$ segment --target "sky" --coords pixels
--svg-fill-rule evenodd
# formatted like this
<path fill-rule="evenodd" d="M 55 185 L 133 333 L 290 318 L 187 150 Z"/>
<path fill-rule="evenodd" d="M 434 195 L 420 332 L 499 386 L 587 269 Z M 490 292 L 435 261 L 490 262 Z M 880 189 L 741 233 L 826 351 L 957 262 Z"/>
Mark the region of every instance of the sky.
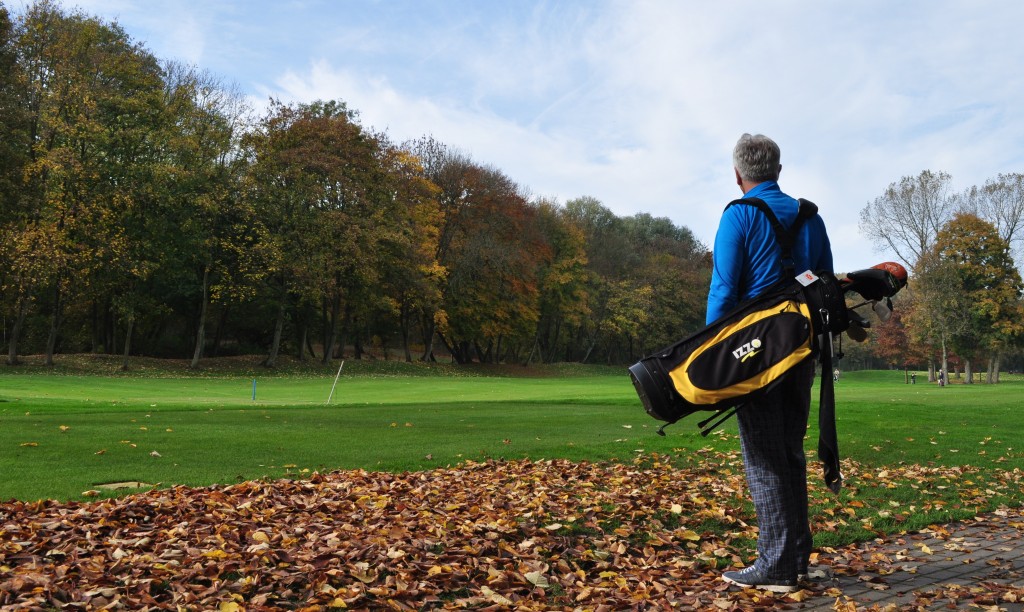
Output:
<path fill-rule="evenodd" d="M 782 147 L 782 190 L 817 202 L 830 233 L 837 272 L 863 268 L 894 257 L 876 249 L 859 231 L 860 211 L 901 178 L 927 170 L 948 172 L 957 191 L 980 185 L 1002 173 L 1024 172 L 1024 79 L 1019 76 L 1024 53 L 1024 3 L 1017 0 L 861 0 L 854 2 L 819 0 L 106 0 L 65 0 L 61 4 L 116 23 L 159 58 L 192 64 L 239 88 L 260 109 L 273 97 L 289 104 L 338 99 L 359 113 L 359 121 L 399 142 L 428 135 L 480 163 L 499 169 L 535 197 L 564 201 L 590 196 L 621 217 L 645 212 L 686 227 L 710 248 L 723 206 L 741 195 L 733 176 L 731 150 L 743 132 L 767 134 Z M 5 0 L 17 12 L 25 0 Z"/>

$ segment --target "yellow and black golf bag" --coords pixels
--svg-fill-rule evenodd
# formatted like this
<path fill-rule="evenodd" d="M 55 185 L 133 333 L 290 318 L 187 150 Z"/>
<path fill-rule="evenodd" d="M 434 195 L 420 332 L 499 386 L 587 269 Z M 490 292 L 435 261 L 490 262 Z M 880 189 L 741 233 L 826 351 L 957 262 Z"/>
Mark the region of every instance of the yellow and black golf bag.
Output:
<path fill-rule="evenodd" d="M 704 436 L 746 404 L 774 388 L 790 370 L 807 359 L 818 356 L 826 376 L 822 377 L 819 411 L 819 456 L 825 464 L 825 483 L 837 490 L 841 483 L 835 425 L 832 368 L 832 339 L 852 325 L 868 326 L 868 322 L 846 306 L 845 291 L 858 291 L 868 300 L 887 300 L 905 284 L 905 270 L 901 279 L 887 268 L 864 270 L 846 275 L 840 280 L 828 270 L 793 274 L 791 252 L 803 222 L 818 213 L 815 204 L 800 199 L 800 212 L 792 227 L 784 228 L 766 204 L 759 199 L 744 199 L 729 203 L 752 205 L 762 210 L 772 224 L 788 274 L 760 295 L 743 303 L 699 331 L 643 359 L 629 368 L 630 376 L 647 414 L 666 423 L 657 432 L 664 436 L 664 427 L 698 411 L 713 411 L 712 415 L 698 424 Z"/>

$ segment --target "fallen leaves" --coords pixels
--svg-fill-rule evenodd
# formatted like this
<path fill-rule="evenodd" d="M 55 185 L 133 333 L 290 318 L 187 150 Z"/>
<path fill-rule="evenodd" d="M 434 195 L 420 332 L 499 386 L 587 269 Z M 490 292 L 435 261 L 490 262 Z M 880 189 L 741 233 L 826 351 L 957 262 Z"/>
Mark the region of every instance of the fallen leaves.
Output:
<path fill-rule="evenodd" d="M 166 608 L 228 610 L 279 609 L 444 609 L 601 610 L 670 608 L 739 610 L 784 607 L 815 599 L 839 603 L 840 591 L 804 589 L 787 597 L 727 588 L 719 579 L 722 569 L 750 562 L 756 533 L 737 456 L 708 452 L 707 467 L 681 468 L 665 457 L 647 456 L 628 464 L 551 461 L 489 461 L 424 472 L 396 474 L 357 470 L 311 475 L 308 479 L 242 483 L 232 486 L 195 489 L 181 486 L 86 502 L 11 502 L 0 505 L 0 608 Z M 821 553 L 842 576 L 873 570 L 870 588 L 888 589 L 884 576 L 913 562 L 923 546 L 890 557 L 870 551 Z M 831 516 L 815 517 L 814 530 L 824 529 Z M 831 514 L 852 520 L 841 506 Z"/>

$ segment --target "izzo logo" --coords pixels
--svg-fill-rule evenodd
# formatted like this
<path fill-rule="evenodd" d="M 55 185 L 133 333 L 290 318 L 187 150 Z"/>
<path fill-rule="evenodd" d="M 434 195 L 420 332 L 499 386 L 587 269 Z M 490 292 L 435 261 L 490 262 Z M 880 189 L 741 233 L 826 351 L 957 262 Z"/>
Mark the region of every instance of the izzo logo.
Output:
<path fill-rule="evenodd" d="M 732 351 L 733 356 L 741 362 L 743 362 L 755 356 L 761 352 L 761 342 L 757 337 L 749 342 L 744 344 L 739 348 Z"/>

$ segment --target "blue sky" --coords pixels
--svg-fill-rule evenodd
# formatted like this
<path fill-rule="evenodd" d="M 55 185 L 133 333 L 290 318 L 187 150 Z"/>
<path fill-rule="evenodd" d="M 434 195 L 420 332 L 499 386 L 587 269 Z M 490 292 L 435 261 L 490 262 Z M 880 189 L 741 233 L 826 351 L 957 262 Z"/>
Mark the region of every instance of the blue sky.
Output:
<path fill-rule="evenodd" d="M 926 169 L 951 173 L 956 191 L 980 184 L 1002 172 L 1024 172 L 1024 82 L 1019 73 L 1024 47 L 1018 28 L 1024 21 L 1024 3 L 1015 0 L 709 1 L 631 0 L 69 0 L 63 4 L 117 23 L 159 57 L 193 64 L 238 86 L 260 108 L 272 96 L 291 103 L 337 98 L 359 112 L 363 124 L 389 133 L 396 142 L 429 134 L 481 163 L 497 167 L 534 195 L 565 200 L 592 195 L 618 215 L 646 212 L 686 226 L 710 246 L 723 205 L 740 194 L 732 178 L 731 148 L 742 132 L 767 133 L 783 147 L 782 189 L 817 202 L 828 225 L 838 271 L 866 267 L 892 256 L 877 252 L 858 233 L 859 212 L 891 183 Z M 18 11 L 24 0 L 8 0 L 7 6 Z"/>

